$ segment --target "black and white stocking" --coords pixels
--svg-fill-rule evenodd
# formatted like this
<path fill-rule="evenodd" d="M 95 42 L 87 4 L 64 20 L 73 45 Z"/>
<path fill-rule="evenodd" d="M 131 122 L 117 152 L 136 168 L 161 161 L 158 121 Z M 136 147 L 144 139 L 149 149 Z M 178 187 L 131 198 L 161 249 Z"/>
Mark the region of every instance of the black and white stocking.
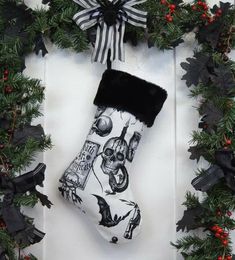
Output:
<path fill-rule="evenodd" d="M 140 232 L 141 216 L 140 210 L 133 196 L 129 183 L 130 167 L 145 127 L 151 127 L 156 116 L 160 111 L 167 96 L 167 92 L 160 87 L 124 72 L 112 70 L 107 70 L 103 75 L 94 102 L 97 107 L 95 118 L 82 149 L 78 155 L 66 170 L 60 180 L 60 185 L 59 189 L 64 197 L 73 203 L 78 207 L 90 218 L 94 225 L 103 237 L 110 242 L 115 243 L 120 243 L 129 241 Z"/>

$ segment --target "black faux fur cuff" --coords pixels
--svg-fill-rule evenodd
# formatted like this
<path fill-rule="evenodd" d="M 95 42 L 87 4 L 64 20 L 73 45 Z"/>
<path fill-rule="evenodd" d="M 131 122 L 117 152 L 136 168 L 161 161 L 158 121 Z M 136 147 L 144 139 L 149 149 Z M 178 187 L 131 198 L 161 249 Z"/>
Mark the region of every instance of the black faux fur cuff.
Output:
<path fill-rule="evenodd" d="M 144 80 L 136 77 L 132 75 L 121 71 L 111 70 L 106 70 L 103 75 L 96 96 L 94 100 L 94 104 L 98 106 L 103 106 L 116 108 L 119 110 L 126 111 L 136 116 L 139 120 L 143 122 L 149 127 L 153 125 L 155 118 L 160 111 L 167 97 L 167 92 L 160 87 Z"/>

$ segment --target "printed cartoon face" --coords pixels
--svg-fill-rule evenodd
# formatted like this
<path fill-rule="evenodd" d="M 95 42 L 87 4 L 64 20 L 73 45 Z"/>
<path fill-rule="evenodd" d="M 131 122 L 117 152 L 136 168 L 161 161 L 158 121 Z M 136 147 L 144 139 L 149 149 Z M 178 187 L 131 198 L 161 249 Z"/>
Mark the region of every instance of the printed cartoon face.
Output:
<path fill-rule="evenodd" d="M 128 148 L 128 146 L 125 140 L 120 138 L 121 137 L 115 137 L 110 139 L 106 142 L 106 143 L 103 148 L 102 158 L 102 162 L 101 167 L 104 173 L 106 174 L 110 174 L 110 173 L 114 174 L 114 175 L 118 173 L 118 170 L 125 164 Z"/>

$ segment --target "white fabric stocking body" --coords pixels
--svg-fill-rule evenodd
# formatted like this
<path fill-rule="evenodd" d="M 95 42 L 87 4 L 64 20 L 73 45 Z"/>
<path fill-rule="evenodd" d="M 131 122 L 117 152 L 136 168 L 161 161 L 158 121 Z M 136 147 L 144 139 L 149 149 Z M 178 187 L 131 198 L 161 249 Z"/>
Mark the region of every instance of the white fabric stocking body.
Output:
<path fill-rule="evenodd" d="M 78 155 L 64 173 L 60 180 L 60 185 L 59 189 L 64 197 L 77 206 L 91 221 L 102 236 L 108 241 L 114 243 L 119 243 L 128 242 L 138 234 L 140 230 L 141 218 L 140 210 L 134 199 L 129 182 L 129 172 L 131 164 L 145 125 L 130 113 L 111 108 L 98 108 L 93 123 L 83 147 Z"/>

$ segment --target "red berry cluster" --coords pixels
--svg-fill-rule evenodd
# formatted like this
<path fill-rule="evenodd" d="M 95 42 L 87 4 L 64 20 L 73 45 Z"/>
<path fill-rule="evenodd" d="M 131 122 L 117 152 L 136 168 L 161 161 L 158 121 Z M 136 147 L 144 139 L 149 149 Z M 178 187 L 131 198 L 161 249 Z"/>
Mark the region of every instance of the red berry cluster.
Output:
<path fill-rule="evenodd" d="M 224 142 L 224 148 L 227 149 L 229 145 L 230 146 L 232 144 L 232 140 L 231 139 L 226 137 L 225 135 L 224 137 L 225 141 Z"/>
<path fill-rule="evenodd" d="M 4 88 L 4 92 L 5 94 L 9 94 L 13 92 L 13 87 L 7 84 L 6 84 Z M 9 70 L 5 68 L 3 72 L 3 80 L 4 82 L 8 81 L 9 74 Z"/>
<path fill-rule="evenodd" d="M 227 246 L 229 242 L 228 239 L 229 233 L 224 230 L 219 226 L 217 225 L 215 225 L 211 227 L 211 229 L 214 233 L 214 236 L 217 238 L 221 240 L 221 244 L 226 247 Z"/>
<path fill-rule="evenodd" d="M 165 15 L 165 18 L 167 22 L 172 22 L 173 20 L 173 15 L 175 11 L 176 7 L 176 6 L 175 4 L 171 4 L 166 0 L 161 0 L 161 4 L 167 6 L 168 10 L 168 14 Z"/>
<path fill-rule="evenodd" d="M 6 81 L 8 80 L 9 71 L 5 68 L 3 74 L 3 80 Z"/>
<path fill-rule="evenodd" d="M 30 260 L 32 258 L 28 255 L 26 255 L 25 257 L 24 255 L 24 260 Z"/>
<path fill-rule="evenodd" d="M 226 255 L 228 256 L 218 256 L 217 260 L 232 260 L 232 256 L 230 255 Z"/>
<path fill-rule="evenodd" d="M 209 7 L 206 2 L 204 2 L 200 0 L 198 0 L 193 6 L 192 4 L 192 9 L 193 11 L 197 11 L 201 13 L 201 19 L 207 21 L 207 23 L 212 23 L 217 18 L 221 16 L 222 15 L 222 11 L 219 7 L 216 11 L 215 15 L 213 16 L 210 15 L 208 11 L 209 9 Z"/>

